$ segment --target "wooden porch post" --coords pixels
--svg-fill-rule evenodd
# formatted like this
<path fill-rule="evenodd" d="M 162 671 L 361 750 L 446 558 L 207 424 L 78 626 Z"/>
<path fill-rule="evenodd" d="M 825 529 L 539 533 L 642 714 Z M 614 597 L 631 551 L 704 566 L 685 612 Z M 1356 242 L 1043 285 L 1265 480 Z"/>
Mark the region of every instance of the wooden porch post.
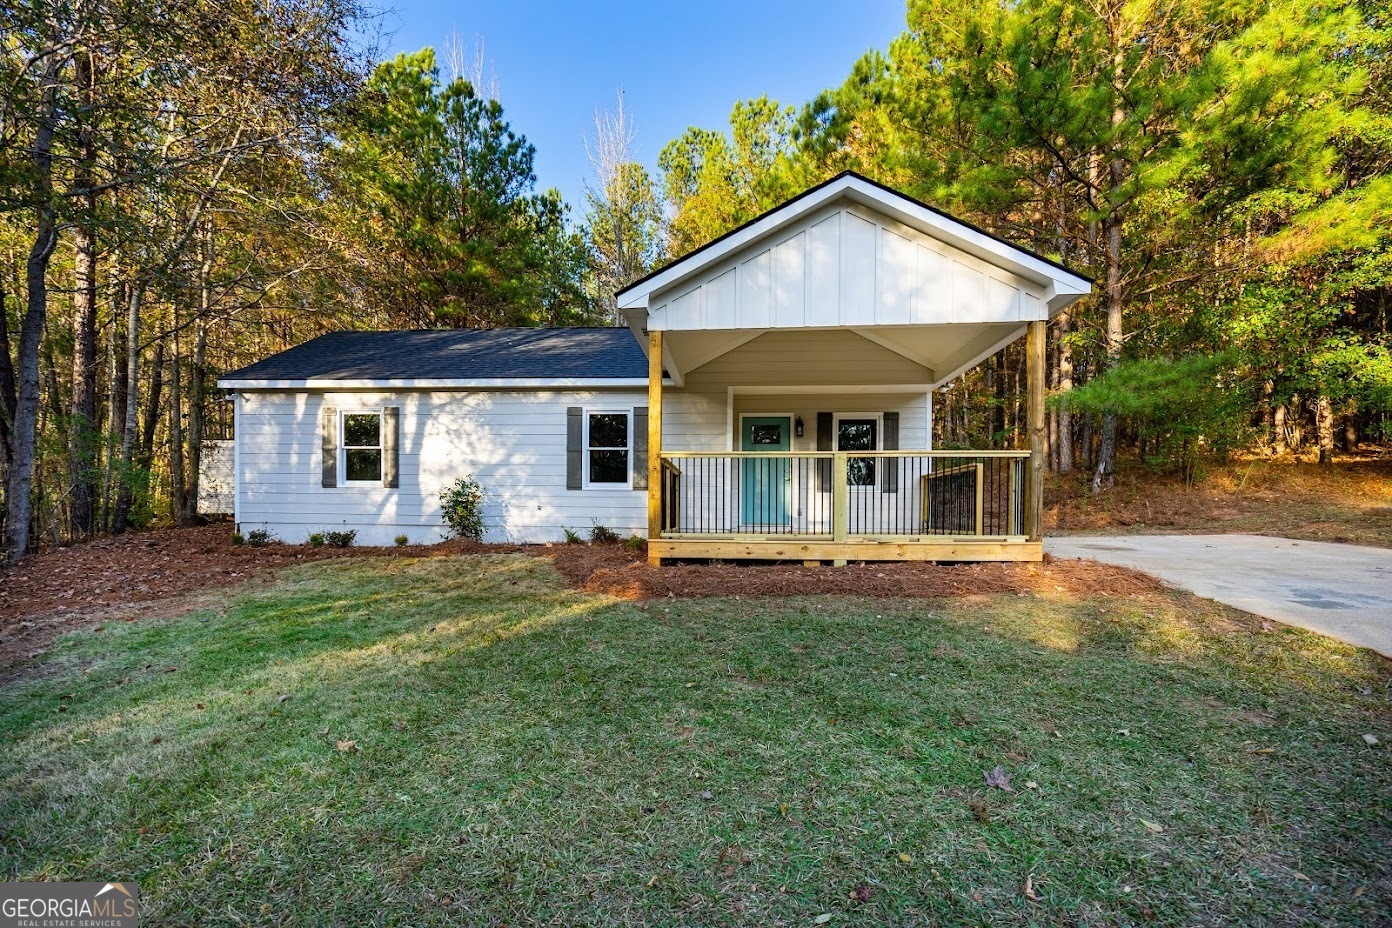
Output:
<path fill-rule="evenodd" d="M 1027 394 L 1027 427 L 1030 455 L 1025 479 L 1024 522 L 1025 533 L 1029 541 L 1039 541 L 1042 537 L 1043 492 L 1045 461 L 1046 427 L 1045 404 L 1045 354 L 1047 321 L 1035 321 L 1028 324 L 1026 340 Z"/>
<path fill-rule="evenodd" d="M 650 542 L 648 564 L 653 567 L 661 566 L 661 557 L 655 553 L 651 545 L 661 537 L 662 525 L 662 492 L 663 476 L 661 464 L 662 442 L 662 422 L 663 340 L 662 331 L 649 331 L 648 336 L 649 381 L 648 386 L 648 537 Z"/>

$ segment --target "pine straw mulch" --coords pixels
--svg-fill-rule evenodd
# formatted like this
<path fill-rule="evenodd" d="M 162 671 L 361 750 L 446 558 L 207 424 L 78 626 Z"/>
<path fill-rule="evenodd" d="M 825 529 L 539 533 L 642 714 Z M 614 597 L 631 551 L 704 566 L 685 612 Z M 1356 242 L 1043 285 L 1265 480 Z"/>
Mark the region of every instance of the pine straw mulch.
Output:
<path fill-rule="evenodd" d="M 430 546 L 327 548 L 275 544 L 258 547 L 230 544 L 230 527 L 224 524 L 104 537 L 82 544 L 43 552 L 13 566 L 0 568 L 0 669 L 41 655 L 53 639 L 73 629 L 103 622 L 165 617 L 189 610 L 189 595 L 271 575 L 296 564 L 341 557 L 435 557 L 474 553 L 523 553 L 548 557 L 570 585 L 586 591 L 633 599 L 664 597 L 829 595 L 936 598 L 1036 592 L 1078 595 L 1127 595 L 1157 592 L 1161 584 L 1147 575 L 1090 561 L 1064 560 L 1033 564 L 989 563 L 956 565 L 885 563 L 815 568 L 786 564 L 690 563 L 649 569 L 642 554 L 623 545 L 500 545 L 453 541 Z"/>

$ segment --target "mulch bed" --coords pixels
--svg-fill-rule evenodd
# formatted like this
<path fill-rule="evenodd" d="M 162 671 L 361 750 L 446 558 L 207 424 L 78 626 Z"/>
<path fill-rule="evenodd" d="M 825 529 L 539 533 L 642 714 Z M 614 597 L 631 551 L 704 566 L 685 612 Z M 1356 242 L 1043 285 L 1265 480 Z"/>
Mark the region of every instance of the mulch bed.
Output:
<path fill-rule="evenodd" d="M 491 545 L 454 541 L 429 546 L 328 548 L 274 544 L 260 547 L 232 545 L 227 524 L 101 538 L 82 544 L 43 552 L 13 566 L 0 568 L 0 668 L 35 657 L 59 634 L 108 618 L 124 620 L 159 617 L 178 611 L 176 602 L 161 610 L 158 601 L 267 576 L 295 564 L 340 557 L 432 557 L 474 553 L 524 553 L 548 557 L 572 587 L 632 599 L 667 597 L 826 595 L 935 598 L 1008 593 L 1049 592 L 1077 595 L 1127 595 L 1157 592 L 1161 585 L 1148 575 L 1087 561 L 1047 561 L 1042 564 L 987 563 L 958 565 L 875 563 L 838 568 L 775 564 L 694 563 L 648 568 L 641 553 L 620 545 Z"/>

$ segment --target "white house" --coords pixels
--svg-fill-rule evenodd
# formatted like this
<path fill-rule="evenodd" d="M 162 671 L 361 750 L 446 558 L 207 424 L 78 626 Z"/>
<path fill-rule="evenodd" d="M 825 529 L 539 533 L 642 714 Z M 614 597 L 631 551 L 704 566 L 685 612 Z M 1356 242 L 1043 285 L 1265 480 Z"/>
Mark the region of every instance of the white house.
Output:
<path fill-rule="evenodd" d="M 442 537 L 438 492 L 457 477 L 472 474 L 487 490 L 487 540 L 560 541 L 565 527 L 585 534 L 595 525 L 649 538 L 649 558 L 708 557 L 820 560 L 927 559 L 1038 559 L 1043 460 L 1043 345 L 1046 320 L 1091 290 L 1088 278 L 849 172 L 827 181 L 624 289 L 617 296 L 628 327 L 335 333 L 266 359 L 219 380 L 235 397 L 235 520 L 245 530 L 264 527 L 290 543 L 325 529 L 355 528 L 360 543 L 385 544 L 401 533 L 418 543 Z M 1022 336 L 1028 337 L 1030 451 L 939 452 L 931 448 L 933 390 Z"/>

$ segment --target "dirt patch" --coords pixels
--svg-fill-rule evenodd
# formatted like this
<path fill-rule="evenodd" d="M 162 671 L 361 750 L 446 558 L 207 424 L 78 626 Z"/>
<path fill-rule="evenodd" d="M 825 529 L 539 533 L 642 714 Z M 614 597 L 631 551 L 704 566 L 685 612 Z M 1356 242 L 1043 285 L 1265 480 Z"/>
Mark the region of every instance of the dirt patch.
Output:
<path fill-rule="evenodd" d="M 1176 478 L 1148 473 L 1141 465 L 1130 464 L 1120 473 L 1115 488 L 1095 496 L 1090 491 L 1088 474 L 1049 477 L 1046 488 L 1045 532 L 1195 532 L 1200 533 L 1239 532 L 1392 547 L 1392 451 L 1375 451 L 1358 460 L 1341 461 L 1330 467 L 1307 462 L 1258 459 L 1239 461 L 1213 470 L 1192 488 Z"/>
<path fill-rule="evenodd" d="M 841 568 L 759 563 L 681 563 L 650 569 L 640 555 L 620 547 L 573 546 L 548 549 L 548 555 L 571 584 L 587 591 L 638 599 L 661 597 L 850 595 L 854 596 L 939 598 L 1039 592 L 1075 595 L 1127 595 L 1160 592 L 1162 584 L 1148 575 L 1091 561 L 1047 559 L 1045 563 L 979 563 L 973 564 L 883 563 L 852 564 Z"/>
<path fill-rule="evenodd" d="M 266 577 L 296 564 L 341 557 L 435 557 L 474 553 L 524 553 L 548 557 L 571 585 L 587 591 L 634 599 L 662 597 L 837 595 L 901 597 L 961 597 L 1033 592 L 1109 595 L 1148 593 L 1161 589 L 1158 582 L 1144 574 L 1088 561 L 1047 561 L 1041 564 L 855 564 L 842 568 L 773 564 L 696 563 L 648 568 L 642 551 L 622 545 L 491 545 L 454 541 L 430 546 L 327 548 L 275 544 L 259 547 L 232 545 L 228 527 L 218 525 L 108 537 L 39 554 L 0 571 L 0 668 L 34 659 L 58 636 L 80 627 L 182 614 L 202 606 L 199 592 Z"/>

